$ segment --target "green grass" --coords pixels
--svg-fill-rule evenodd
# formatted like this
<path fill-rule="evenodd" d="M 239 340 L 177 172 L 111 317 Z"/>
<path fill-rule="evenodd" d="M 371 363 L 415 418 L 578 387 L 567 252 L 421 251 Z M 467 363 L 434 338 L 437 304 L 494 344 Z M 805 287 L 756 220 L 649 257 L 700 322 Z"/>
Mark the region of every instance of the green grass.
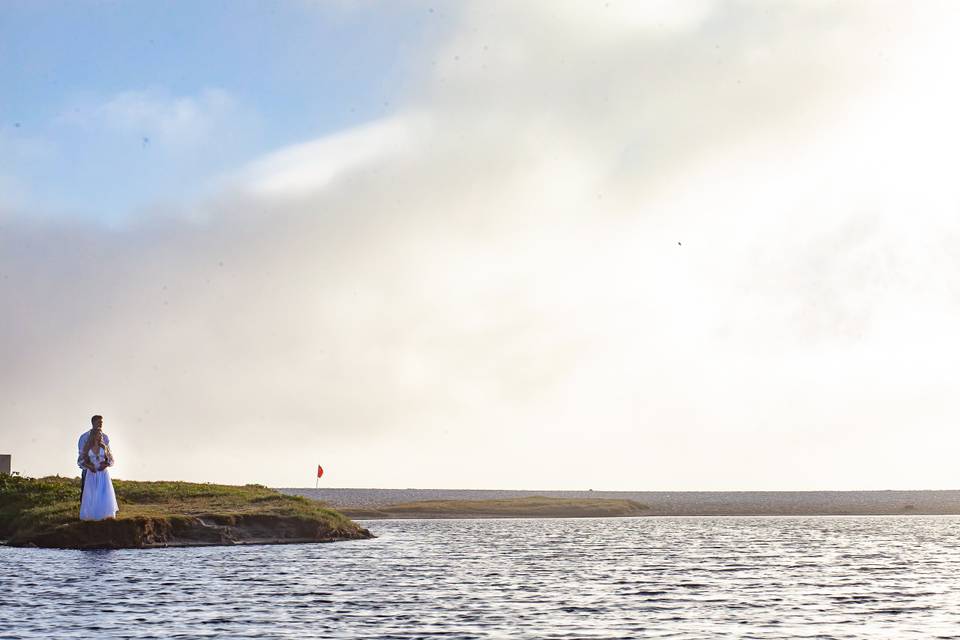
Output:
<path fill-rule="evenodd" d="M 233 516 L 244 514 L 287 516 L 324 521 L 334 529 L 345 530 L 355 525 L 345 516 L 318 503 L 301 497 L 284 495 L 261 485 L 238 486 L 187 482 L 149 482 L 113 480 L 120 510 L 117 518 L 194 516 L 211 515 Z M 0 475 L 0 539 L 23 538 L 79 519 L 80 478 L 47 477 L 35 478 Z"/>
<path fill-rule="evenodd" d="M 536 496 L 518 498 L 475 500 L 444 500 L 424 501 L 396 504 L 373 508 L 345 508 L 344 512 L 354 518 L 403 518 L 418 517 L 422 518 L 485 517 L 611 517 L 645 515 L 649 507 L 631 500 L 599 498 L 564 498 Z"/>

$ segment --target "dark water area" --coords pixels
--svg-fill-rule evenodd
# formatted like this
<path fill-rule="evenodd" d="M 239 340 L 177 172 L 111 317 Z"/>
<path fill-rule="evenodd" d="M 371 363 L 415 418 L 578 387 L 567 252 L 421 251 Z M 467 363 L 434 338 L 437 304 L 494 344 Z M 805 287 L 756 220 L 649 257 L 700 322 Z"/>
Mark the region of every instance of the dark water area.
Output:
<path fill-rule="evenodd" d="M 367 522 L 377 539 L 329 544 L 190 548 L 80 552 L 0 547 L 0 638 L 629 638 L 960 638 L 960 516 L 906 517 L 760 517 L 498 520 L 403 520 Z"/>

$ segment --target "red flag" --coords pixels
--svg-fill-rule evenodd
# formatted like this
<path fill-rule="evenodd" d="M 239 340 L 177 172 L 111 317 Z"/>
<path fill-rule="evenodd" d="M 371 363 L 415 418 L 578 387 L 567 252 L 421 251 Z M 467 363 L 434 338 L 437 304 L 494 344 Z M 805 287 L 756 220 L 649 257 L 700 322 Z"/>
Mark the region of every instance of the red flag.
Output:
<path fill-rule="evenodd" d="M 318 465 L 317 470 L 317 477 L 318 479 L 322 477 L 323 474 L 323 470 L 322 466 Z"/>

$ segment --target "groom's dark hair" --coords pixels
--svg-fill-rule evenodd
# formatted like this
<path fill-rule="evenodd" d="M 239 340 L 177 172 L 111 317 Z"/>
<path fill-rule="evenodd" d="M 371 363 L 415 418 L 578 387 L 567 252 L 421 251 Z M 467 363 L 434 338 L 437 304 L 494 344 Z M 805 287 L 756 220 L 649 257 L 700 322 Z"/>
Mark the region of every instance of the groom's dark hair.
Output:
<path fill-rule="evenodd" d="M 92 424 L 96 424 L 97 420 L 102 421 L 103 417 L 99 415 L 95 415 L 91 417 L 91 422 Z"/>

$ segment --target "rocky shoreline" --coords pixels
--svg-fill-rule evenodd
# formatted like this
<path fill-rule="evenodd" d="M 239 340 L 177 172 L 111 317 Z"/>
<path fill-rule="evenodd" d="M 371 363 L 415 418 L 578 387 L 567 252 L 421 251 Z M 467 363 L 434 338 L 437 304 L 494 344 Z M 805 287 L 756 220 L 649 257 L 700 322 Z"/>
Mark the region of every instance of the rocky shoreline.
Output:
<path fill-rule="evenodd" d="M 314 520 L 285 516 L 260 515 L 234 516 L 208 514 L 202 516 L 136 517 L 90 522 L 78 521 L 66 524 L 28 536 L 11 539 L 5 543 L 11 546 L 68 549 L 137 549 L 196 546 L 227 546 L 249 544 L 283 544 L 332 542 L 375 537 L 365 528 L 334 529 Z"/>

